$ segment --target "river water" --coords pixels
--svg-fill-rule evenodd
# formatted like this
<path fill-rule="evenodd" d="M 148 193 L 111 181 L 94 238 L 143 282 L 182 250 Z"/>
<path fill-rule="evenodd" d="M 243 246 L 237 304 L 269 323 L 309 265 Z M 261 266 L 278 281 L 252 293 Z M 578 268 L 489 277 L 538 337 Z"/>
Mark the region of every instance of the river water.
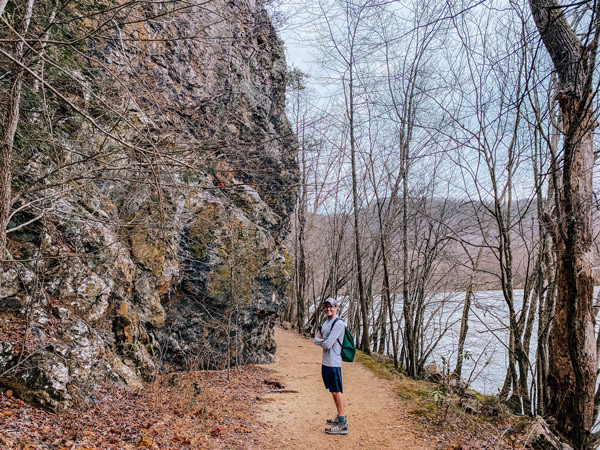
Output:
<path fill-rule="evenodd" d="M 508 347 L 509 337 L 508 322 L 509 312 L 501 290 L 491 290 L 474 292 L 469 319 L 469 328 L 465 344 L 465 353 L 469 356 L 463 362 L 462 376 L 472 388 L 484 394 L 497 394 L 502 387 L 508 365 Z M 432 343 L 447 329 L 430 358 L 430 362 L 453 370 L 456 365 L 459 331 L 465 292 L 445 294 L 437 294 L 431 298 L 427 316 L 430 323 L 426 332 L 426 345 Z M 534 368 L 537 343 L 537 318 L 537 310 L 530 347 L 530 362 Z M 519 315 L 523 296 L 523 289 L 514 290 L 515 307 Z M 594 288 L 594 297 L 597 298 L 600 286 Z M 535 374 L 529 373 L 529 383 Z"/>
<path fill-rule="evenodd" d="M 469 328 L 465 343 L 462 375 L 472 388 L 484 394 L 496 394 L 502 387 L 508 365 L 508 343 L 509 339 L 508 322 L 508 311 L 502 291 L 474 291 L 469 316 Z M 431 345 L 443 334 L 429 361 L 452 371 L 456 365 L 460 323 L 465 296 L 464 292 L 446 294 L 437 294 L 431 299 L 428 309 L 428 323 L 425 340 L 425 346 Z M 522 302 L 523 290 L 514 290 L 515 304 L 520 305 Z M 537 328 L 532 339 L 532 347 L 536 346 Z M 535 357 L 535 348 L 532 348 L 531 356 Z"/>

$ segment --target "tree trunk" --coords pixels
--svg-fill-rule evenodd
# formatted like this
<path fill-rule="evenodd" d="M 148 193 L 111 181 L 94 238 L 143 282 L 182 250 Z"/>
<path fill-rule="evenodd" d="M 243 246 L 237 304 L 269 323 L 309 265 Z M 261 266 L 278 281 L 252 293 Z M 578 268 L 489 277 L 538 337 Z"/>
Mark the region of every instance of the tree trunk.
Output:
<path fill-rule="evenodd" d="M 538 300 L 537 342 L 536 351 L 536 392 L 535 414 L 540 416 L 545 417 L 550 398 L 546 383 L 548 372 L 549 349 L 550 345 L 549 336 L 554 310 L 555 286 L 555 264 L 552 257 L 551 237 L 545 225 L 544 217 L 548 216 L 553 204 L 558 205 L 556 194 L 558 190 L 558 171 L 557 150 L 559 137 L 555 126 L 551 126 L 551 136 L 547 135 L 542 126 L 542 116 L 536 89 L 532 90 L 534 107 L 536 112 L 535 145 L 533 168 L 536 197 L 537 215 L 539 219 L 538 224 L 539 246 L 536 267 L 536 281 L 534 289 L 534 294 Z M 558 120 L 555 106 L 550 103 L 549 108 L 551 120 L 550 124 L 557 124 Z M 550 163 L 547 169 L 543 163 L 544 143 L 547 143 Z M 543 194 L 543 188 L 546 177 L 549 172 L 546 200 Z M 556 76 L 552 75 L 550 85 L 556 87 Z"/>
<path fill-rule="evenodd" d="M 461 325 L 458 344 L 457 355 L 457 361 L 456 366 L 452 374 L 452 376 L 458 379 L 462 379 L 462 368 L 464 357 L 464 347 L 468 330 L 469 315 L 471 302 L 473 294 L 473 292 L 475 273 L 479 266 L 479 263 L 483 253 L 483 247 L 480 247 L 477 253 L 469 279 L 465 296 L 463 307 L 463 311 L 461 319 Z M 487 229 L 484 236 L 485 236 L 484 241 L 488 236 L 491 228 L 491 224 Z"/>
<path fill-rule="evenodd" d="M 305 327 L 306 305 L 305 305 L 307 281 L 306 272 L 305 237 L 306 220 L 307 198 L 307 184 L 306 173 L 307 169 L 306 158 L 306 142 L 304 138 L 304 130 L 305 126 L 303 123 L 302 130 L 301 155 L 300 153 L 302 172 L 300 195 L 298 199 L 296 241 L 297 248 L 296 261 L 297 266 L 296 281 L 297 321 L 298 331 L 303 332 Z M 301 130 L 297 126 L 297 133 Z"/>
<path fill-rule="evenodd" d="M 406 363 L 406 369 L 409 376 L 416 378 L 416 352 L 415 343 L 413 337 L 414 329 L 413 318 L 413 305 L 408 293 L 409 281 L 408 241 L 407 210 L 408 204 L 407 156 L 404 151 L 402 155 L 403 173 L 402 219 L 402 242 L 403 262 L 402 266 L 403 278 L 403 315 L 405 324 L 404 331 L 404 340 Z"/>
<path fill-rule="evenodd" d="M 570 26 L 556 0 L 530 0 L 531 10 L 542 39 L 553 61 L 559 80 L 558 96 L 563 124 L 563 149 L 562 188 L 559 207 L 552 226 L 557 262 L 557 287 L 556 310 L 551 336 L 551 348 L 549 365 L 548 386 L 551 395 L 548 412 L 556 421 L 556 428 L 579 449 L 586 448 L 592 426 L 595 384 L 597 376 L 597 359 L 595 341 L 595 316 L 593 312 L 593 283 L 591 262 L 592 236 L 593 165 L 594 161 L 593 132 L 597 125 L 593 115 L 592 102 L 593 98 L 592 81 L 598 44 L 600 3 L 595 2 L 596 11 L 590 29 L 595 36 L 584 45 Z"/>
<path fill-rule="evenodd" d="M 353 68 L 350 64 L 350 74 L 348 98 L 348 112 L 350 139 L 351 167 L 352 177 L 353 210 L 354 216 L 354 242 L 356 263 L 357 277 L 358 298 L 360 307 L 362 323 L 362 336 L 360 348 L 365 353 L 370 354 L 369 335 L 368 310 L 367 301 L 364 290 L 362 260 L 360 246 L 359 207 L 356 154 L 356 144 L 354 134 L 354 113 Z"/>
<path fill-rule="evenodd" d="M 19 120 L 21 94 L 24 75 L 24 68 L 18 63 L 23 61 L 24 53 L 24 43 L 18 36 L 24 37 L 28 30 L 32 15 L 34 0 L 28 0 L 26 9 L 21 26 L 19 26 L 15 37 L 19 39 L 14 46 L 14 55 L 16 62 L 12 68 L 13 77 L 12 86 L 7 103 L 7 107 L 4 115 L 5 119 L 3 126 L 4 133 L 1 137 L 0 146 L 0 261 L 3 267 L 5 257 L 7 237 L 6 232 L 10 215 L 11 205 L 12 163 L 12 155 L 15 136 Z M 0 6 L 1 15 L 7 2 L 1 1 Z"/>
<path fill-rule="evenodd" d="M 592 244 L 591 217 L 593 159 L 592 134 L 575 137 L 564 145 L 563 189 L 561 197 L 558 232 L 554 234 L 557 259 L 557 286 L 556 309 L 551 336 L 551 346 L 548 385 L 551 400 L 548 413 L 557 419 L 557 426 L 564 435 L 570 438 L 577 448 L 583 448 L 592 424 L 593 403 L 596 378 L 595 317 L 593 310 L 593 285 L 592 270 L 589 259 Z M 576 106 L 570 99 L 562 99 L 561 104 L 562 114 L 567 118 Z M 575 119 L 571 117 L 564 121 L 572 124 Z"/>

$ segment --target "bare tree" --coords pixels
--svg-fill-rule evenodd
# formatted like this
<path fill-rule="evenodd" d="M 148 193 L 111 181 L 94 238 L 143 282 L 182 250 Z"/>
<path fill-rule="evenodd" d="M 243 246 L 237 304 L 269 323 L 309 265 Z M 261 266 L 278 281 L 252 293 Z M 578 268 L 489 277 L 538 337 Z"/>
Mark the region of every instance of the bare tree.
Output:
<path fill-rule="evenodd" d="M 295 132 L 298 137 L 300 146 L 298 155 L 300 172 L 300 184 L 295 217 L 294 238 L 294 253 L 295 257 L 294 272 L 294 289 L 291 294 L 295 301 L 289 305 L 296 308 L 296 324 L 301 333 L 305 327 L 306 311 L 307 271 L 305 245 L 308 198 L 308 164 L 310 140 L 308 133 L 307 113 L 306 108 L 302 103 L 302 94 L 305 90 L 304 80 L 307 76 L 298 70 L 293 70 L 288 73 L 287 87 L 291 97 L 290 106 L 295 127 Z"/>
<path fill-rule="evenodd" d="M 526 31 L 522 24 L 506 17 L 500 18 L 494 14 L 480 13 L 471 18 L 463 16 L 454 20 L 458 37 L 461 42 L 464 68 L 458 67 L 459 77 L 466 76 L 464 83 L 468 83 L 469 89 L 457 91 L 465 98 L 463 106 L 458 106 L 459 113 L 447 111 L 457 122 L 456 136 L 461 136 L 458 154 L 462 154 L 456 162 L 460 165 L 462 174 L 469 180 L 465 182 L 465 195 L 471 199 L 472 192 L 477 192 L 472 202 L 481 237 L 480 245 L 493 256 L 496 267 L 493 271 L 497 279 L 508 314 L 509 341 L 507 346 L 509 361 L 504 384 L 499 396 L 509 401 L 514 409 L 528 414 L 531 410 L 531 400 L 529 394 L 528 377 L 531 370 L 528 352 L 528 344 L 535 306 L 525 294 L 520 305 L 515 295 L 517 286 L 514 237 L 525 216 L 532 214 L 531 201 L 520 202 L 516 194 L 516 181 L 525 175 L 521 167 L 524 160 L 529 157 L 527 140 L 523 139 L 524 90 L 527 72 L 526 47 L 505 48 L 504 40 L 494 32 L 498 22 L 503 22 L 512 35 L 524 37 Z"/>
<path fill-rule="evenodd" d="M 364 269 L 361 249 L 360 218 L 361 205 L 359 195 L 359 162 L 357 157 L 358 101 L 357 87 L 359 83 L 360 41 L 363 31 L 362 27 L 365 16 L 369 13 L 370 2 L 358 3 L 345 0 L 334 4 L 341 16 L 337 18 L 336 13 L 332 14 L 321 4 L 321 10 L 327 28 L 328 36 L 334 58 L 339 64 L 340 81 L 345 105 L 345 118 L 348 134 L 348 142 L 352 183 L 351 187 L 353 206 L 354 232 L 354 251 L 356 266 L 356 287 L 358 302 L 360 306 L 360 313 L 362 329 L 360 334 L 361 338 L 359 346 L 365 353 L 370 353 L 369 336 L 369 313 L 368 303 L 364 281 Z"/>

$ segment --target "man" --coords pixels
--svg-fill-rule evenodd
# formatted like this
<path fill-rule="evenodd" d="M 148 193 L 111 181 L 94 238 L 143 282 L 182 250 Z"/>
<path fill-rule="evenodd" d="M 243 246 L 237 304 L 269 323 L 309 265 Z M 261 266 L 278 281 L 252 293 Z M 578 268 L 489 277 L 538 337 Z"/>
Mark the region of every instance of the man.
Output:
<path fill-rule="evenodd" d="M 341 344 L 345 330 L 345 324 L 337 315 L 338 304 L 336 299 L 332 298 L 327 298 L 324 302 L 323 308 L 327 319 L 322 326 L 313 342 L 323 348 L 322 367 L 322 376 L 325 387 L 331 392 L 337 411 L 337 416 L 333 419 L 328 419 L 327 423 L 332 426 L 325 429 L 326 434 L 344 435 L 348 434 L 348 426 L 344 411 L 345 406 L 343 393 L 341 368 L 342 362 L 341 352 L 342 348 Z"/>

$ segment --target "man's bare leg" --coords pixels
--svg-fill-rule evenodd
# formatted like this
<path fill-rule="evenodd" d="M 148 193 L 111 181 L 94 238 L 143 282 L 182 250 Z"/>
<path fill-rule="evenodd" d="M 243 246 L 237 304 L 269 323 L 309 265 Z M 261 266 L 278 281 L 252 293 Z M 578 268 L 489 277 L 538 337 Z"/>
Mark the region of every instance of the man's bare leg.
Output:
<path fill-rule="evenodd" d="M 345 404 L 343 393 L 339 392 L 332 392 L 333 399 L 337 409 L 338 416 L 345 416 L 344 412 Z"/>
<path fill-rule="evenodd" d="M 337 419 L 337 423 L 333 423 L 333 426 L 330 428 L 326 428 L 325 431 L 327 434 L 342 435 L 348 435 L 348 427 L 346 418 L 344 412 L 344 407 L 345 405 L 343 393 L 339 392 L 331 392 L 337 409 L 338 414 Z"/>

